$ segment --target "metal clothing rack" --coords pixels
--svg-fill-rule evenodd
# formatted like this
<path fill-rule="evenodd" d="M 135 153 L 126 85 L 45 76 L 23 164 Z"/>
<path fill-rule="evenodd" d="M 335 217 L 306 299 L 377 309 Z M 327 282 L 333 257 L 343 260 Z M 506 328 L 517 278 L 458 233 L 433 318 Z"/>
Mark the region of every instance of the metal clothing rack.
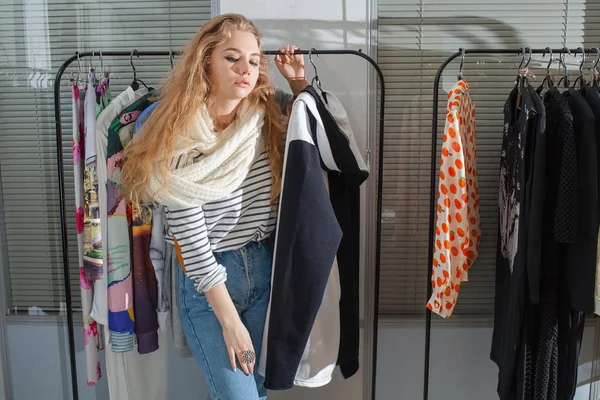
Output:
<path fill-rule="evenodd" d="M 583 53 L 588 54 L 595 50 L 594 48 L 587 50 L 581 48 L 577 49 L 570 49 L 566 48 L 558 49 L 531 49 L 527 48 L 513 49 L 462 49 L 461 49 L 448 57 L 440 66 L 435 76 L 433 92 L 432 128 L 431 141 L 431 161 L 430 196 L 429 233 L 427 276 L 427 301 L 432 296 L 432 288 L 431 284 L 434 242 L 435 222 L 435 208 L 437 188 L 436 189 L 435 184 L 437 173 L 437 153 L 436 148 L 438 125 L 439 91 L 439 85 L 442 74 L 447 66 L 456 58 L 462 57 L 460 69 L 461 73 L 465 55 L 471 54 L 488 55 L 500 54 L 503 55 L 515 54 L 517 55 L 522 54 L 526 51 L 530 54 L 544 54 L 549 53 L 552 58 L 552 54 L 579 54 Z M 426 318 L 425 325 L 426 329 L 424 363 L 424 382 L 423 399 L 428 400 L 429 396 L 430 345 L 431 343 L 431 323 L 432 311 L 426 308 Z"/>
<path fill-rule="evenodd" d="M 141 56 L 168 56 L 181 55 L 180 51 L 134 51 L 133 53 L 121 51 L 115 51 L 77 53 L 62 64 L 56 75 L 54 85 L 54 97 L 56 136 L 56 153 L 58 167 L 59 189 L 59 200 L 63 254 L 63 267 L 67 312 L 70 364 L 71 383 L 73 399 L 78 400 L 77 370 L 75 354 L 73 323 L 73 313 L 68 252 L 67 225 L 65 206 L 65 193 L 62 132 L 60 98 L 60 87 L 61 79 L 67 67 L 75 61 L 83 57 L 106 56 L 122 57 Z M 379 66 L 372 58 L 358 50 L 312 50 L 296 50 L 295 54 L 312 55 L 352 55 L 360 57 L 368 61 L 375 69 L 379 78 L 380 90 L 378 161 L 377 191 L 375 273 L 373 319 L 372 374 L 371 391 L 373 400 L 375 400 L 378 330 L 379 294 L 381 244 L 381 229 L 383 161 L 384 125 L 385 95 L 385 86 L 383 74 Z M 274 55 L 281 54 L 279 50 L 262 52 L 266 55 Z"/>

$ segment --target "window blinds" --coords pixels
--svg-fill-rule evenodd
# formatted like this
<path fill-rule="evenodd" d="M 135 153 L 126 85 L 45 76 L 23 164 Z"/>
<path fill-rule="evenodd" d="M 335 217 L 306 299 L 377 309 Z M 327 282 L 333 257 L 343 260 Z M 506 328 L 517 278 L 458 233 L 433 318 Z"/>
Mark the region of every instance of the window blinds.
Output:
<path fill-rule="evenodd" d="M 77 51 L 106 50 L 124 51 L 139 50 L 178 50 L 211 16 L 210 0 L 131 0 L 124 2 L 113 0 L 90 1 L 44 0 L 16 0 L 2 3 L 0 18 L 0 170 L 4 210 L 10 290 L 9 305 L 13 313 L 54 313 L 64 308 L 62 256 L 53 97 L 54 76 L 62 63 Z M 67 69 L 61 83 L 61 100 L 66 193 L 66 207 L 69 229 L 69 254 L 74 307 L 79 308 L 79 282 L 75 225 L 72 153 L 72 131 L 70 74 L 78 70 L 76 62 Z M 146 84 L 158 87 L 170 66 L 169 58 L 133 57 L 138 75 Z M 103 66 L 110 69 L 112 93 L 115 97 L 131 83 L 133 75 L 128 58 L 103 57 Z M 90 65 L 90 58 L 82 59 L 82 79 L 86 80 Z M 97 56 L 92 62 L 96 70 L 100 71 L 100 60 Z"/>
<path fill-rule="evenodd" d="M 572 48 L 600 46 L 600 4 L 596 1 L 528 0 L 497 3 L 480 0 L 439 0 L 435 1 L 379 0 L 378 19 L 378 62 L 385 76 L 386 92 L 384 163 L 380 309 L 383 314 L 417 314 L 425 311 L 428 258 L 428 221 L 429 215 L 431 119 L 434 77 L 439 66 L 446 57 L 460 48 L 519 48 L 525 46 L 538 48 L 567 46 Z M 469 273 L 469 282 L 462 285 L 455 314 L 487 314 L 493 312 L 496 245 L 498 182 L 503 125 L 503 105 L 513 85 L 521 58 L 514 55 L 492 56 L 469 56 L 465 59 L 464 76 L 471 87 L 471 93 L 477 112 L 477 149 L 482 228 L 483 232 L 479 258 Z M 456 80 L 460 58 L 446 68 L 440 85 L 439 122 L 438 133 L 444 128 L 447 93 Z M 549 57 L 534 56 L 531 66 L 538 77 L 532 83 L 537 86 L 543 79 Z M 573 78 L 577 73 L 581 57 L 566 56 Z M 441 148 L 441 133 L 437 143 L 437 155 Z"/>

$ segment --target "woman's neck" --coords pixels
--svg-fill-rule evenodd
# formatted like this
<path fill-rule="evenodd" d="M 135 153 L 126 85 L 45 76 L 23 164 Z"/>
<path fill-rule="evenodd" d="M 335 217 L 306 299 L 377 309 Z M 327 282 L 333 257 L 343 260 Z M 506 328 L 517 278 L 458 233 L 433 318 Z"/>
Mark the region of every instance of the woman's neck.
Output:
<path fill-rule="evenodd" d="M 212 113 L 213 124 L 216 131 L 222 131 L 233 122 L 236 116 L 237 109 L 240 102 L 235 103 L 237 104 L 216 105 Z"/>

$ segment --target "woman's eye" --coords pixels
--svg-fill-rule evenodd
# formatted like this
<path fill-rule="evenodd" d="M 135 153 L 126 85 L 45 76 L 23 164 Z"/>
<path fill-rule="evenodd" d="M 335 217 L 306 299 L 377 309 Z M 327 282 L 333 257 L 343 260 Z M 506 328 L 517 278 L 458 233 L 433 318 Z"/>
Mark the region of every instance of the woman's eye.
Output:
<path fill-rule="evenodd" d="M 226 59 L 230 62 L 236 62 L 238 59 L 234 57 L 230 56 L 226 57 Z"/>
<path fill-rule="evenodd" d="M 250 64 L 256 67 L 260 64 L 259 63 L 255 61 L 251 61 Z"/>

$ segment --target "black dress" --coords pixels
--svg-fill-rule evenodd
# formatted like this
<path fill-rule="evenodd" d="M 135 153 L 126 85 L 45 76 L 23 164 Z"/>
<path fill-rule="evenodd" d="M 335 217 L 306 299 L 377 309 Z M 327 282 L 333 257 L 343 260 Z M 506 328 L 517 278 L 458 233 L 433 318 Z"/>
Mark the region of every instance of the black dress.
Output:
<path fill-rule="evenodd" d="M 582 93 L 594 113 L 595 119 L 596 139 L 596 143 L 597 155 L 600 154 L 600 88 L 596 81 L 593 85 L 589 86 L 584 86 L 582 89 Z M 598 183 L 598 188 L 600 188 L 600 162 L 597 162 L 598 167 L 597 171 Z"/>
<path fill-rule="evenodd" d="M 532 87 L 528 87 L 536 108 L 537 116 L 531 119 L 535 126 L 531 131 L 527 144 L 525 160 L 525 166 L 527 177 L 526 193 L 527 225 L 526 263 L 527 269 L 528 295 L 525 299 L 522 345 L 520 347 L 519 361 L 517 373 L 518 399 L 537 399 L 534 384 L 537 372 L 537 330 L 535 322 L 535 312 L 534 305 L 538 304 L 540 299 L 541 267 L 543 216 L 543 211 L 546 193 L 546 112 L 543 101 Z"/>
<path fill-rule="evenodd" d="M 597 165 L 596 129 L 594 112 L 585 97 L 577 90 L 571 89 L 564 93 L 573 114 L 575 138 L 577 148 L 578 166 L 578 192 L 577 235 L 576 242 L 569 247 L 567 269 L 568 285 L 572 306 L 576 311 L 594 312 L 594 302 L 598 223 Z"/>
<path fill-rule="evenodd" d="M 560 264 L 559 273 L 559 282 L 567 282 L 567 286 L 561 285 L 559 289 L 558 309 L 559 329 L 558 336 L 559 360 L 558 399 L 573 399 L 576 389 L 578 360 L 583 333 L 585 317 L 584 311 L 594 311 L 594 286 L 595 278 L 598 223 L 597 176 L 597 151 L 595 133 L 595 116 L 589 104 L 579 91 L 572 89 L 564 93 L 573 116 L 578 165 L 578 191 L 576 241 L 567 246 L 565 262 Z"/>
<path fill-rule="evenodd" d="M 544 98 L 546 109 L 546 199 L 543 206 L 542 239 L 542 259 L 540 275 L 540 302 L 533 307 L 532 323 L 533 361 L 533 399 L 546 400 L 557 400 L 558 396 L 559 356 L 558 332 L 559 326 L 558 313 L 559 297 L 559 275 L 560 265 L 564 263 L 567 243 L 574 243 L 576 238 L 577 192 L 577 156 L 573 126 L 573 116 L 566 100 L 556 88 L 548 90 Z"/>
<path fill-rule="evenodd" d="M 494 327 L 491 354 L 491 359 L 499 366 L 498 394 L 502 400 L 516 399 L 523 386 L 514 376 L 524 376 L 523 371 L 517 367 L 521 346 L 524 311 L 527 293 L 526 266 L 524 262 L 526 238 L 526 193 L 527 175 L 525 165 L 525 155 L 528 138 L 535 128 L 532 118 L 538 114 L 530 91 L 524 87 L 514 88 L 504 106 L 504 131 L 501 158 L 499 198 L 499 219 L 496 276 L 495 307 Z M 519 101 L 519 91 L 522 95 Z"/>

